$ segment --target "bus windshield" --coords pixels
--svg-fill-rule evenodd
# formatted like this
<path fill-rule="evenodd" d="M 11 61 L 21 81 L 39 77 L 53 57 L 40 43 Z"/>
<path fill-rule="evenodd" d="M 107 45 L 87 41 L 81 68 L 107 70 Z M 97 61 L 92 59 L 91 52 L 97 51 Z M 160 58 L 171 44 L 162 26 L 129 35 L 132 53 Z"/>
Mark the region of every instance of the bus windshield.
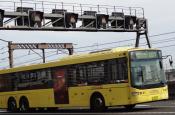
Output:
<path fill-rule="evenodd" d="M 156 87 L 161 86 L 166 84 L 165 74 L 164 73 L 162 61 L 161 56 L 161 52 L 159 51 L 135 51 L 130 53 L 131 61 L 131 78 L 132 86 L 134 87 L 141 88 Z"/>

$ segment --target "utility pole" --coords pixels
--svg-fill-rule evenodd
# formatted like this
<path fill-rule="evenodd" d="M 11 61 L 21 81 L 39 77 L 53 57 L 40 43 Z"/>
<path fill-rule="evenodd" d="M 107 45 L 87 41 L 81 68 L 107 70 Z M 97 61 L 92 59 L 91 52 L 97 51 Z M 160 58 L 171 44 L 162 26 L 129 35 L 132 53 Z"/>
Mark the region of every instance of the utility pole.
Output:
<path fill-rule="evenodd" d="M 12 41 L 8 42 L 8 46 L 9 58 L 9 64 L 10 68 L 13 68 L 13 49 L 11 49 L 11 46 L 12 42 L 10 42 Z"/>
<path fill-rule="evenodd" d="M 9 59 L 9 65 L 11 69 L 13 66 L 13 51 L 10 46 L 11 46 L 12 42 L 13 41 L 9 41 L 2 39 L 0 39 L 0 41 L 2 41 L 8 43 L 8 47 Z"/>
<path fill-rule="evenodd" d="M 45 60 L 45 51 L 46 50 L 42 49 L 43 61 L 43 63 L 47 62 Z"/>

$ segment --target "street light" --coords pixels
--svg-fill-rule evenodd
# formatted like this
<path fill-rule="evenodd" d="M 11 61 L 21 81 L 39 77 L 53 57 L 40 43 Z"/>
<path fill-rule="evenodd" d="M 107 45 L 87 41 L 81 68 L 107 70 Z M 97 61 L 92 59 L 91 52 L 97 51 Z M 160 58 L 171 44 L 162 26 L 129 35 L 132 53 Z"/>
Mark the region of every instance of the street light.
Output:
<path fill-rule="evenodd" d="M 76 28 L 76 24 L 78 19 L 78 14 L 69 12 L 66 12 L 64 17 L 65 21 L 65 24 L 66 28 L 71 28 L 69 27 Z"/>
<path fill-rule="evenodd" d="M 110 15 L 100 14 L 96 14 L 96 18 L 97 22 L 96 20 L 97 26 L 97 28 L 100 29 L 101 28 L 106 29 L 107 27 L 109 16 Z"/>
<path fill-rule="evenodd" d="M 41 27 L 42 26 L 42 22 L 44 14 L 43 12 L 39 11 L 29 11 L 29 17 L 30 27 Z"/>
<path fill-rule="evenodd" d="M 125 15 L 125 28 L 128 29 L 134 29 L 134 25 L 136 24 L 136 16 L 129 15 Z"/>

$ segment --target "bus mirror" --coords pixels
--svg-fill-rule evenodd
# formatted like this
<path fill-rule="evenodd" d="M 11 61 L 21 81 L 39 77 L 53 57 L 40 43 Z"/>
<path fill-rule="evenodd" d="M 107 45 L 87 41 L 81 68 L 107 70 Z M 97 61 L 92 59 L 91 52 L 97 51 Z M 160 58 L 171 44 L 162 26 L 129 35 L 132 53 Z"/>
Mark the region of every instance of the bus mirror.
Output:
<path fill-rule="evenodd" d="M 169 59 L 170 66 L 172 66 L 173 62 L 173 60 L 171 59 Z"/>
<path fill-rule="evenodd" d="M 169 62 L 171 67 L 173 63 L 172 55 L 165 55 L 167 56 L 162 56 L 162 59 L 165 59 L 170 56 Z"/>

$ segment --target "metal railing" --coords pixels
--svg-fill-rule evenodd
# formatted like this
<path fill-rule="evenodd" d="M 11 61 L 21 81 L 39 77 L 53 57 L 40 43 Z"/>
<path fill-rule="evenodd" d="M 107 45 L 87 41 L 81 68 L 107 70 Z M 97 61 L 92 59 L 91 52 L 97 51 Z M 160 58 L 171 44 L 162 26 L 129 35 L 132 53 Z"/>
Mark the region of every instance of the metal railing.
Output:
<path fill-rule="evenodd" d="M 85 4 L 71 3 L 56 2 L 44 1 L 24 1 L 20 0 L 22 1 L 15 1 L 17 2 L 11 1 L 0 1 L 0 9 L 2 9 L 6 11 L 15 12 L 18 6 L 19 7 L 30 7 L 34 9 L 34 10 L 41 11 L 47 13 L 51 13 L 52 11 L 52 9 L 65 9 L 69 12 L 79 13 L 77 14 L 82 15 L 84 11 L 97 11 L 97 13 L 99 13 L 111 15 L 112 12 L 122 12 L 126 15 L 132 15 L 138 17 L 144 18 L 144 9 L 141 7 L 130 7 L 120 6 L 102 5 Z"/>

